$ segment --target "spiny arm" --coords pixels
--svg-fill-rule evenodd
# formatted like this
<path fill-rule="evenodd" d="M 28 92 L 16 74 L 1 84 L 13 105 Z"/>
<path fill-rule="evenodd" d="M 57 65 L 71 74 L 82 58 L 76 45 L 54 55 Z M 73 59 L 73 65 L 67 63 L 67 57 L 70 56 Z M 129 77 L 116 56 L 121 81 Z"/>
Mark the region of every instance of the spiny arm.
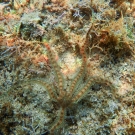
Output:
<path fill-rule="evenodd" d="M 58 82 L 58 87 L 59 91 L 57 91 L 59 95 L 62 95 L 63 87 L 64 87 L 63 84 L 63 79 L 62 75 L 60 71 L 60 68 L 57 63 L 55 59 L 53 54 L 55 53 L 51 50 L 51 47 L 47 44 L 45 44 L 45 45 L 47 49 L 48 56 L 51 64 L 54 70 L 56 78 Z"/>
<path fill-rule="evenodd" d="M 42 86 L 45 88 L 51 99 L 52 100 L 56 101 L 57 100 L 57 96 L 55 92 L 51 86 L 50 85 L 50 84 L 43 82 L 40 80 L 30 80 L 30 82 L 41 85 Z"/>
<path fill-rule="evenodd" d="M 59 128 L 60 128 L 60 127 L 64 121 L 64 118 L 66 110 L 65 108 L 60 108 L 60 111 L 58 117 L 53 125 L 50 130 L 50 134 L 53 135 L 54 135 L 55 130 Z"/>
<path fill-rule="evenodd" d="M 116 93 L 117 88 L 115 88 L 117 87 L 113 85 L 112 82 L 111 82 L 104 78 L 97 76 L 90 78 L 82 89 L 78 91 L 79 92 L 75 94 L 77 95 L 74 95 L 73 99 L 72 97 L 72 102 L 75 103 L 76 103 L 82 99 L 89 91 L 91 86 L 95 84 L 96 83 L 101 83 L 106 85 L 109 86 L 113 93 Z M 118 94 L 114 95 L 117 96 L 117 95 Z"/>

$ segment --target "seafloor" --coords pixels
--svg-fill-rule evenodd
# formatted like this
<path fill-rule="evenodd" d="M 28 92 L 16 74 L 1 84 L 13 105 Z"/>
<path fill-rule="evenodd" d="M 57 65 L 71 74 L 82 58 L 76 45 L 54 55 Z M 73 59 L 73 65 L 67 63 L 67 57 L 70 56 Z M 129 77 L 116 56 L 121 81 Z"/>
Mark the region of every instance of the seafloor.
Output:
<path fill-rule="evenodd" d="M 0 135 L 86 135 L 135 135 L 135 0 L 0 0 Z"/>

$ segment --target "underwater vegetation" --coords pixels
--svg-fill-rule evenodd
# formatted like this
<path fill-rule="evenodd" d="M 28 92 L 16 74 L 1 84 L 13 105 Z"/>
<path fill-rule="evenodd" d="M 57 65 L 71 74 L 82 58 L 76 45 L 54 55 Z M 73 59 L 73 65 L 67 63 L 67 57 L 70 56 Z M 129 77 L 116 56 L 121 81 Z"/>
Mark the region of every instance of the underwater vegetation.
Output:
<path fill-rule="evenodd" d="M 131 135 L 135 134 L 135 0 L 48 0 L 1 0 L 0 3 L 0 135 L 61 135 L 119 135 L 126 134 Z"/>

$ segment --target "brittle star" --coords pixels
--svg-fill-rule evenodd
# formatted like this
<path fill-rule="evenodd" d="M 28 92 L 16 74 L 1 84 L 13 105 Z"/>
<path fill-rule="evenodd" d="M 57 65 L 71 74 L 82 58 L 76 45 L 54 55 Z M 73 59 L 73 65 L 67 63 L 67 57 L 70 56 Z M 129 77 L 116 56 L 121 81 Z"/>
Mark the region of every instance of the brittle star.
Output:
<path fill-rule="evenodd" d="M 54 55 L 54 53 L 51 48 L 48 44 L 44 45 L 46 46 L 48 54 L 49 60 L 50 58 L 50 63 L 55 73 L 55 76 L 57 84 L 57 89 L 56 86 L 54 90 L 54 87 L 52 85 L 42 81 L 38 80 L 35 81 L 35 83 L 36 83 L 44 87 L 46 87 L 45 88 L 49 95 L 51 100 L 55 102 L 58 106 L 60 111 L 58 115 L 58 119 L 54 122 L 53 126 L 49 129 L 51 135 L 54 135 L 55 130 L 59 129 L 64 121 L 64 117 L 67 109 L 68 108 L 74 104 L 75 104 L 83 98 L 85 97 L 85 96 L 89 91 L 89 89 L 94 83 L 103 82 L 110 86 L 111 87 L 112 85 L 113 89 L 115 89 L 111 83 L 105 79 L 100 77 L 92 77 L 88 79 L 83 87 L 79 88 L 77 87 L 79 86 L 82 79 L 84 78 L 86 69 L 86 61 L 85 46 L 82 46 L 80 50 L 80 52 L 82 56 L 82 64 L 80 70 L 76 76 L 71 83 L 71 84 L 65 91 L 64 88 L 64 80 L 62 75 L 60 71 L 60 68 L 55 60 L 53 53 Z"/>

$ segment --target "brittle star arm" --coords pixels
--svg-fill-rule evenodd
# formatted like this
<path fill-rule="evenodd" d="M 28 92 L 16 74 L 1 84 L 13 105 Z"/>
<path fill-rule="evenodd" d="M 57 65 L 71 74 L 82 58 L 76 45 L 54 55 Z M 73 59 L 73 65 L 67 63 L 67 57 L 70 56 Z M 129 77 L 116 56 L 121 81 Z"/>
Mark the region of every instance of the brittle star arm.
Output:
<path fill-rule="evenodd" d="M 105 84 L 105 85 L 110 87 L 110 89 L 114 92 L 112 93 L 116 93 L 117 88 L 116 87 L 116 86 L 112 84 L 113 83 L 104 78 L 97 76 L 90 78 L 86 83 L 83 88 L 79 90 L 74 90 L 77 91 L 72 97 L 72 102 L 75 103 L 79 102 L 89 91 L 90 87 L 96 83 L 100 83 Z M 118 94 L 114 95 L 117 96 L 117 95 Z"/>
<path fill-rule="evenodd" d="M 66 108 L 61 107 L 59 112 L 58 117 L 53 124 L 50 130 L 50 134 L 53 135 L 54 135 L 55 130 L 59 128 L 60 128 L 60 127 L 64 121 L 64 117 L 66 112 Z"/>
<path fill-rule="evenodd" d="M 63 80 L 63 79 L 62 75 L 60 71 L 60 69 L 55 59 L 53 54 L 55 53 L 51 50 L 51 47 L 47 44 L 45 44 L 45 45 L 47 49 L 47 54 L 50 60 L 50 64 L 51 64 L 55 73 L 56 80 L 58 83 L 58 90 L 60 91 L 57 91 L 58 95 L 58 96 L 62 96 L 63 94 L 63 90 L 64 88 L 63 83 L 64 85 Z"/>
<path fill-rule="evenodd" d="M 54 89 L 52 88 L 50 84 L 47 83 L 40 80 L 30 80 L 30 82 L 38 84 L 44 87 L 49 95 L 50 99 L 56 101 L 57 101 L 57 96 Z"/>

